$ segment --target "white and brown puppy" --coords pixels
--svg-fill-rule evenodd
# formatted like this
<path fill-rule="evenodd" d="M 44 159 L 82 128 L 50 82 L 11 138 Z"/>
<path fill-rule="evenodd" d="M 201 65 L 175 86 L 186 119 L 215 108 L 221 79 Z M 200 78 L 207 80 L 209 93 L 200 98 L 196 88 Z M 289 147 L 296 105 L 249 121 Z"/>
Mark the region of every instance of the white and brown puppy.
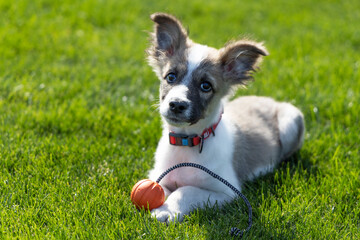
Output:
<path fill-rule="evenodd" d="M 163 135 L 159 142 L 155 156 L 155 165 L 148 175 L 150 179 L 156 180 L 163 171 L 176 164 L 184 162 L 191 162 L 203 165 L 221 176 L 240 190 L 243 182 L 270 171 L 282 160 L 298 150 L 302 146 L 304 131 L 304 122 L 302 113 L 289 103 L 279 103 L 269 98 L 252 96 L 238 98 L 230 102 L 226 101 L 234 86 L 244 85 L 251 75 L 262 56 L 269 55 L 262 44 L 247 40 L 233 42 L 218 50 L 207 46 L 198 44 L 189 39 L 187 32 L 176 17 L 162 13 L 156 13 L 150 17 L 155 23 L 151 46 L 148 50 L 148 59 L 160 81 L 160 111 L 163 121 Z M 166 202 L 159 208 L 152 210 L 152 215 L 161 221 L 166 222 L 176 220 L 181 221 L 183 217 L 196 207 L 211 206 L 216 203 L 220 205 L 236 197 L 232 191 L 222 183 L 199 169 L 188 167 L 174 170 L 161 181 L 167 198 Z"/>

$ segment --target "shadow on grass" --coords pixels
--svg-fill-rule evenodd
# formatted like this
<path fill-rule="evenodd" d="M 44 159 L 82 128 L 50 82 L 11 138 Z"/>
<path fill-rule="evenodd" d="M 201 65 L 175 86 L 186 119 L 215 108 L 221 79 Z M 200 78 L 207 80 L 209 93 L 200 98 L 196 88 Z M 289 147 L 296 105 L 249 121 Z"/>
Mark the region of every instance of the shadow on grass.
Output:
<path fill-rule="evenodd" d="M 244 234 L 243 239 L 288 239 L 296 236 L 288 229 L 277 229 L 269 227 L 275 225 L 272 223 L 264 223 L 261 209 L 259 209 L 268 198 L 282 199 L 283 196 L 279 195 L 277 189 L 282 187 L 283 184 L 287 184 L 287 180 L 297 174 L 306 181 L 311 176 L 317 175 L 318 169 L 310 161 L 312 153 L 302 150 L 280 163 L 278 167 L 272 172 L 258 178 L 253 181 L 245 182 L 242 187 L 242 192 L 248 199 L 252 206 L 253 216 L 253 225 L 249 232 Z M 229 232 L 232 227 L 236 227 L 240 229 L 245 229 L 248 225 L 248 208 L 240 197 L 235 200 L 221 207 L 216 206 L 211 208 L 199 209 L 192 213 L 199 216 L 187 218 L 187 221 L 191 224 L 198 224 L 208 232 L 207 239 L 234 239 L 230 236 Z M 277 227 L 282 228 L 282 225 Z"/>

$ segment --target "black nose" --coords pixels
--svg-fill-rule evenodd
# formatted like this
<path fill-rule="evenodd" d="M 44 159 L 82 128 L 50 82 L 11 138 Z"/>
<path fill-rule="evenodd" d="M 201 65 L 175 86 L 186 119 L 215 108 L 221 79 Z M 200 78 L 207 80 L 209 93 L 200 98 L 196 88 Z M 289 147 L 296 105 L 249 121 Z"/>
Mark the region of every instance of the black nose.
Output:
<path fill-rule="evenodd" d="M 180 101 L 171 101 L 169 104 L 170 110 L 175 113 L 177 114 L 179 113 L 183 113 L 189 106 L 190 105 L 186 102 Z"/>

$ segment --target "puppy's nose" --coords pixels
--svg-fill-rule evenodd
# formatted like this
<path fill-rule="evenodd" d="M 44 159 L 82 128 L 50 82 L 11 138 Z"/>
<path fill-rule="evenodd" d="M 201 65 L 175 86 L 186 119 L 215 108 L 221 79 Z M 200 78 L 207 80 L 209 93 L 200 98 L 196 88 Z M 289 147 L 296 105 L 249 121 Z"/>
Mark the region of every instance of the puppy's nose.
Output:
<path fill-rule="evenodd" d="M 175 113 L 177 114 L 179 113 L 183 113 L 189 106 L 190 105 L 186 102 L 182 101 L 171 101 L 169 104 L 170 110 Z"/>

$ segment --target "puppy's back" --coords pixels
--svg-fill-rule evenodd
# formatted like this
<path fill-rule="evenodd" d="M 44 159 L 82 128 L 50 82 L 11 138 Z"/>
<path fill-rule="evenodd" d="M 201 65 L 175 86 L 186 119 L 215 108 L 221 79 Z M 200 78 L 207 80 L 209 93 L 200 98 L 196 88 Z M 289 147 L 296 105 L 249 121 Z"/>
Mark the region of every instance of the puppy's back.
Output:
<path fill-rule="evenodd" d="M 234 128 L 235 141 L 233 162 L 234 168 L 240 181 L 250 180 L 259 175 L 264 174 L 272 170 L 281 159 L 281 144 L 280 140 L 277 116 L 278 106 L 279 103 L 270 98 L 264 97 L 249 96 L 237 98 L 233 101 L 226 104 L 224 112 L 234 125 L 235 129 Z"/>

